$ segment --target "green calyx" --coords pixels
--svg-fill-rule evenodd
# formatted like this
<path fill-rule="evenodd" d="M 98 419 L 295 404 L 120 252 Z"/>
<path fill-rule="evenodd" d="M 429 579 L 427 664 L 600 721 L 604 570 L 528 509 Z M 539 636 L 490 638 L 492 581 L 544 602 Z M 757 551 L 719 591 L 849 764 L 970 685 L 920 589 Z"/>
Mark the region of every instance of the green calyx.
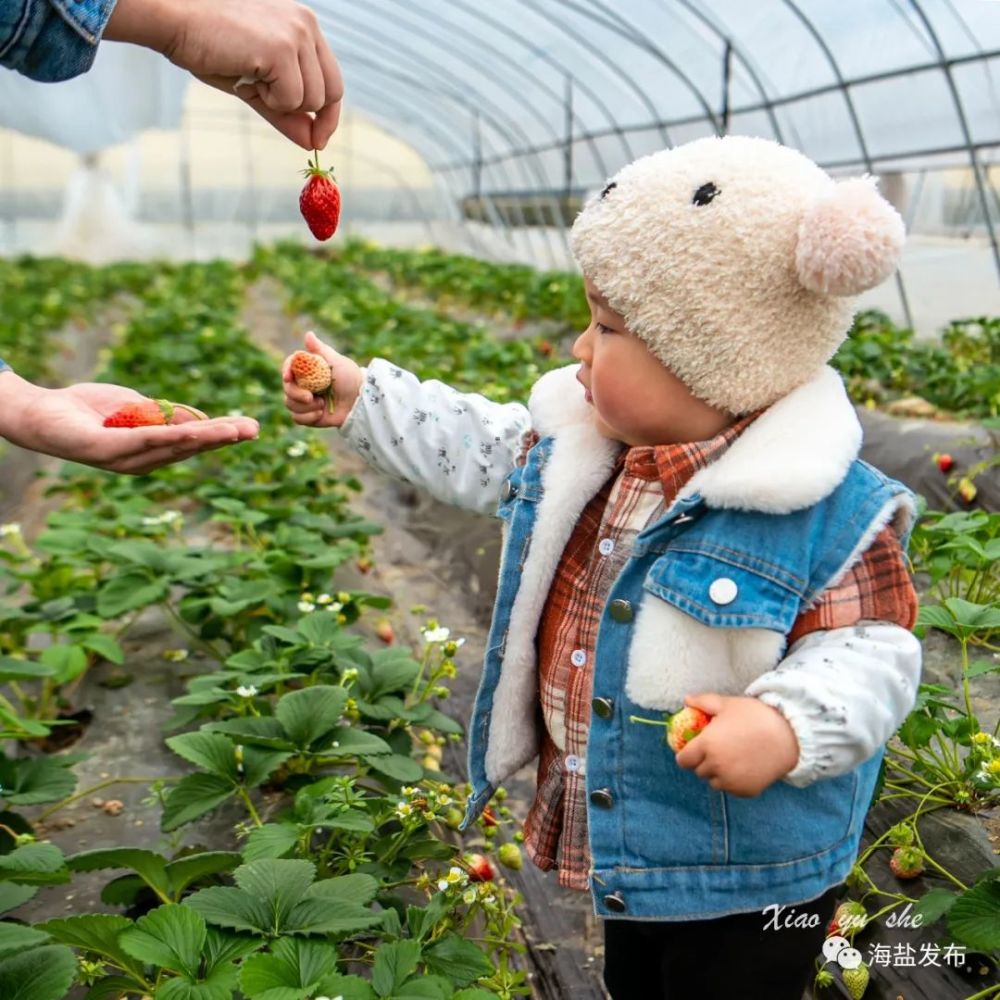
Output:
<path fill-rule="evenodd" d="M 314 150 L 313 157 L 308 163 L 308 168 L 302 171 L 303 176 L 308 177 L 321 177 L 332 180 L 336 180 L 333 169 L 325 169 L 320 166 L 318 150 Z"/>

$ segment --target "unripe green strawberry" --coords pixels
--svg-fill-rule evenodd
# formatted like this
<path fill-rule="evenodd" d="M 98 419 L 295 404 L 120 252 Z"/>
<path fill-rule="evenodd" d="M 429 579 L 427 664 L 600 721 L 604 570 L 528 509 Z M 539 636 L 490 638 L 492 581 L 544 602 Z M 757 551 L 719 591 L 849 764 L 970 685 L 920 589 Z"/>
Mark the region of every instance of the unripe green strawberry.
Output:
<path fill-rule="evenodd" d="M 915 838 L 915 832 L 912 826 L 907 823 L 898 823 L 888 830 L 888 837 L 889 841 L 893 846 L 900 847 L 907 847 L 913 845 Z"/>
<path fill-rule="evenodd" d="M 863 963 L 853 969 L 843 969 L 842 974 L 842 979 L 852 1000 L 861 1000 L 868 986 L 870 975 L 867 965 Z"/>
<path fill-rule="evenodd" d="M 924 871 L 923 852 L 917 847 L 898 847 L 894 852 L 889 863 L 891 871 L 900 879 L 910 879 L 918 877 Z"/>
<path fill-rule="evenodd" d="M 502 865 L 513 870 L 518 871 L 522 869 L 523 865 L 523 857 L 520 849 L 516 843 L 507 842 L 503 844 L 498 848 L 497 855 L 498 859 Z"/>
<path fill-rule="evenodd" d="M 686 707 L 667 718 L 666 740 L 671 749 L 676 753 L 683 749 L 691 739 L 698 735 L 711 721 L 711 717 L 699 708 Z"/>
<path fill-rule="evenodd" d="M 827 936 L 836 935 L 844 935 L 857 932 L 863 929 L 867 921 L 868 916 L 865 907 L 860 902 L 853 900 L 848 900 L 838 906 L 827 930 Z"/>

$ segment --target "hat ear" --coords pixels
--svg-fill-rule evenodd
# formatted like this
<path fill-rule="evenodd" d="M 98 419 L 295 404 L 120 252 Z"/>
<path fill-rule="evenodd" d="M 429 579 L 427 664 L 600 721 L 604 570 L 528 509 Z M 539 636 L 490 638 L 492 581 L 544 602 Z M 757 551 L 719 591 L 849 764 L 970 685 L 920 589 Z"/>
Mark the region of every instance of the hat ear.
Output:
<path fill-rule="evenodd" d="M 837 182 L 831 192 L 820 199 L 805 212 L 799 227 L 795 266 L 801 284 L 811 291 L 839 296 L 856 295 L 879 284 L 892 274 L 898 264 L 905 239 L 905 228 L 899 213 L 877 193 L 874 178 L 864 177 Z"/>

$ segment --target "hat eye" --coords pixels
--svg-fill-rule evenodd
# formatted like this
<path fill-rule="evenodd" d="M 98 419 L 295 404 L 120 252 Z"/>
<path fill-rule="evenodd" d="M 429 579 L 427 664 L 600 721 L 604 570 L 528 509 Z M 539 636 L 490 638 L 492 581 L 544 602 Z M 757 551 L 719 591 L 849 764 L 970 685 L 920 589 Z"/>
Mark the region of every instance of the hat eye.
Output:
<path fill-rule="evenodd" d="M 617 182 L 612 181 L 605 187 L 601 193 L 600 198 L 602 200 L 614 189 L 617 187 Z"/>
<path fill-rule="evenodd" d="M 701 206 L 707 205 L 722 191 L 712 182 L 707 182 L 699 187 L 694 193 L 692 201 L 694 205 Z"/>

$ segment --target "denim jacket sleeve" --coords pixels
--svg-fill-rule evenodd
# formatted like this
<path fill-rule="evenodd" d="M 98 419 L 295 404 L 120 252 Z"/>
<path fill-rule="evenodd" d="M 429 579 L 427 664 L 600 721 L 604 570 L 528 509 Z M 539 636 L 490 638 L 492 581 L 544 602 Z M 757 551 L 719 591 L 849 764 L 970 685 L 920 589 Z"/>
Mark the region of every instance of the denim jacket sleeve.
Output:
<path fill-rule="evenodd" d="M 11 370 L 9 364 L 2 358 L 0 358 L 0 373 L 7 370 Z"/>
<path fill-rule="evenodd" d="M 41 82 L 54 82 L 68 79 L 86 72 L 92 65 L 100 38 L 115 6 L 117 0 L 4 0 L 0 5 L 0 64 Z"/>

